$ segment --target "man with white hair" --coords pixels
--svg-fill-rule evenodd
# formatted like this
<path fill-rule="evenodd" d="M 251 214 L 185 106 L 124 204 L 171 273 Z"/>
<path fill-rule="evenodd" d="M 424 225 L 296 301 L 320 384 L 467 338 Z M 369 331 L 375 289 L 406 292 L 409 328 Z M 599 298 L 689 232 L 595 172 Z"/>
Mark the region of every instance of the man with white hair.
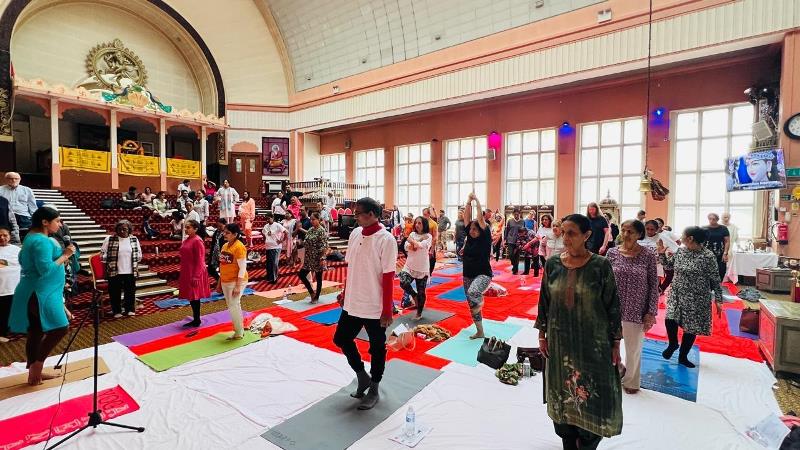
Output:
<path fill-rule="evenodd" d="M 31 218 L 33 214 L 37 209 L 36 200 L 33 191 L 29 188 L 20 184 L 21 178 L 20 174 L 15 172 L 6 172 L 5 177 L 6 184 L 0 187 L 0 196 L 4 197 L 9 202 L 9 206 L 14 214 L 19 230 L 20 240 L 24 239 L 32 224 Z"/>

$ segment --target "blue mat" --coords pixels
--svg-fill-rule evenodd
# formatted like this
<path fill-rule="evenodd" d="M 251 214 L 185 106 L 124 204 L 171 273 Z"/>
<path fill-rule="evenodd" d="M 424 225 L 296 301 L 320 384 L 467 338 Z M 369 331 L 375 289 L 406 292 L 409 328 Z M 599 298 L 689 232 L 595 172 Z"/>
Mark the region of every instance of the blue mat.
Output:
<path fill-rule="evenodd" d="M 434 276 L 429 279 L 428 286 L 434 286 L 440 284 L 447 283 L 454 280 L 450 279 L 452 278 L 436 277 Z"/>
<path fill-rule="evenodd" d="M 448 275 L 459 275 L 463 273 L 463 268 L 461 267 L 451 267 L 446 269 L 438 270 L 434 271 L 435 274 Z"/>
<path fill-rule="evenodd" d="M 700 353 L 697 346 L 693 346 L 688 356 L 689 360 L 698 367 L 691 369 L 677 363 L 678 351 L 676 351 L 671 360 L 665 360 L 661 354 L 666 347 L 667 343 L 644 338 L 641 366 L 641 388 L 660 392 L 693 402 L 696 402 L 700 363 Z"/>
<path fill-rule="evenodd" d="M 469 336 L 475 333 L 475 328 L 473 324 L 472 326 L 463 329 L 456 335 L 438 345 L 427 352 L 428 354 L 473 367 L 478 365 L 477 356 L 478 351 L 484 339 L 469 340 Z M 505 323 L 488 320 L 483 320 L 484 332 L 487 337 L 495 336 L 503 340 L 507 340 L 514 336 L 522 327 L 516 324 Z"/>
<path fill-rule="evenodd" d="M 186 306 L 190 304 L 189 300 L 178 298 L 171 298 L 169 299 L 157 300 L 153 303 L 158 307 L 164 309 L 173 307 L 178 306 Z M 216 301 L 224 299 L 224 295 L 222 293 L 212 292 L 212 297 L 200 299 L 201 303 L 204 303 Z M 242 295 L 251 295 L 256 294 L 254 290 L 250 288 L 244 288 Z"/>
<path fill-rule="evenodd" d="M 754 340 L 758 340 L 759 336 L 755 334 L 740 331 L 739 327 L 741 318 L 742 311 L 734 309 L 727 309 L 725 311 L 727 318 L 729 331 L 731 335 L 735 336 L 749 339 Z"/>
<path fill-rule="evenodd" d="M 325 325 L 330 325 L 338 322 L 341 315 L 342 309 L 340 308 L 335 308 L 323 312 L 317 313 L 310 315 L 304 317 L 305 319 Z"/>
<path fill-rule="evenodd" d="M 436 296 L 439 299 L 452 301 L 461 302 L 466 300 L 466 294 L 463 287 L 459 286 Z"/>

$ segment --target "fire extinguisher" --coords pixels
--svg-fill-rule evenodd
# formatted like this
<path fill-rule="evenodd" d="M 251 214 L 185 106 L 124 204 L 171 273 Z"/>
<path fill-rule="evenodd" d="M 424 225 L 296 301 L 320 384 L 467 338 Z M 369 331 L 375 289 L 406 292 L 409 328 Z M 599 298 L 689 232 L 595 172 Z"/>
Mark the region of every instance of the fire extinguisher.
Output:
<path fill-rule="evenodd" d="M 789 240 L 789 228 L 787 223 L 782 221 L 776 224 L 777 232 L 777 240 L 780 245 L 787 245 Z"/>

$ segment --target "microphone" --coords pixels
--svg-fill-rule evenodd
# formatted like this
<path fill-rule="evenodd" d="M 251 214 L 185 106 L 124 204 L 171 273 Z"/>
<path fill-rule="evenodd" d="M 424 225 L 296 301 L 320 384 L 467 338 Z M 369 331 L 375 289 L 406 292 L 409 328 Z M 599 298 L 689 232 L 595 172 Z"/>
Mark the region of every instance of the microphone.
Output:
<path fill-rule="evenodd" d="M 68 247 L 71 243 L 71 236 L 69 235 L 64 235 L 62 238 L 65 247 Z"/>

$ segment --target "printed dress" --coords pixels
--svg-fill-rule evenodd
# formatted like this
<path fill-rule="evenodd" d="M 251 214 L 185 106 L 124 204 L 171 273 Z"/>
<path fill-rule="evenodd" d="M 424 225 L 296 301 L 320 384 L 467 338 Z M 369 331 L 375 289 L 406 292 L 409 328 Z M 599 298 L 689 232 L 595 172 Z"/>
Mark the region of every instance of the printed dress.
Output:
<path fill-rule="evenodd" d="M 667 270 L 673 269 L 675 274 L 671 286 L 671 291 L 668 298 L 666 315 L 667 319 L 675 320 L 684 331 L 698 335 L 710 335 L 712 327 L 711 300 L 713 291 L 718 302 L 722 302 L 722 294 L 716 258 L 711 250 L 704 248 L 696 250 L 690 250 L 680 247 L 674 255 L 659 255 L 661 262 Z"/>
<path fill-rule="evenodd" d="M 305 254 L 303 265 L 303 269 L 309 270 L 311 272 L 319 272 L 323 270 L 323 265 L 321 259 L 325 250 L 328 246 L 328 237 L 326 231 L 321 227 L 311 227 L 306 234 L 304 242 Z"/>
<path fill-rule="evenodd" d="M 554 423 L 573 425 L 600 436 L 609 437 L 620 434 L 623 420 L 620 376 L 611 359 L 613 341 L 622 337 L 619 299 L 612 267 L 606 258 L 593 254 L 584 266 L 576 269 L 567 269 L 558 257 L 547 259 L 542 285 L 536 327 L 546 333 L 550 355 L 546 367 L 546 399 L 548 414 Z"/>

